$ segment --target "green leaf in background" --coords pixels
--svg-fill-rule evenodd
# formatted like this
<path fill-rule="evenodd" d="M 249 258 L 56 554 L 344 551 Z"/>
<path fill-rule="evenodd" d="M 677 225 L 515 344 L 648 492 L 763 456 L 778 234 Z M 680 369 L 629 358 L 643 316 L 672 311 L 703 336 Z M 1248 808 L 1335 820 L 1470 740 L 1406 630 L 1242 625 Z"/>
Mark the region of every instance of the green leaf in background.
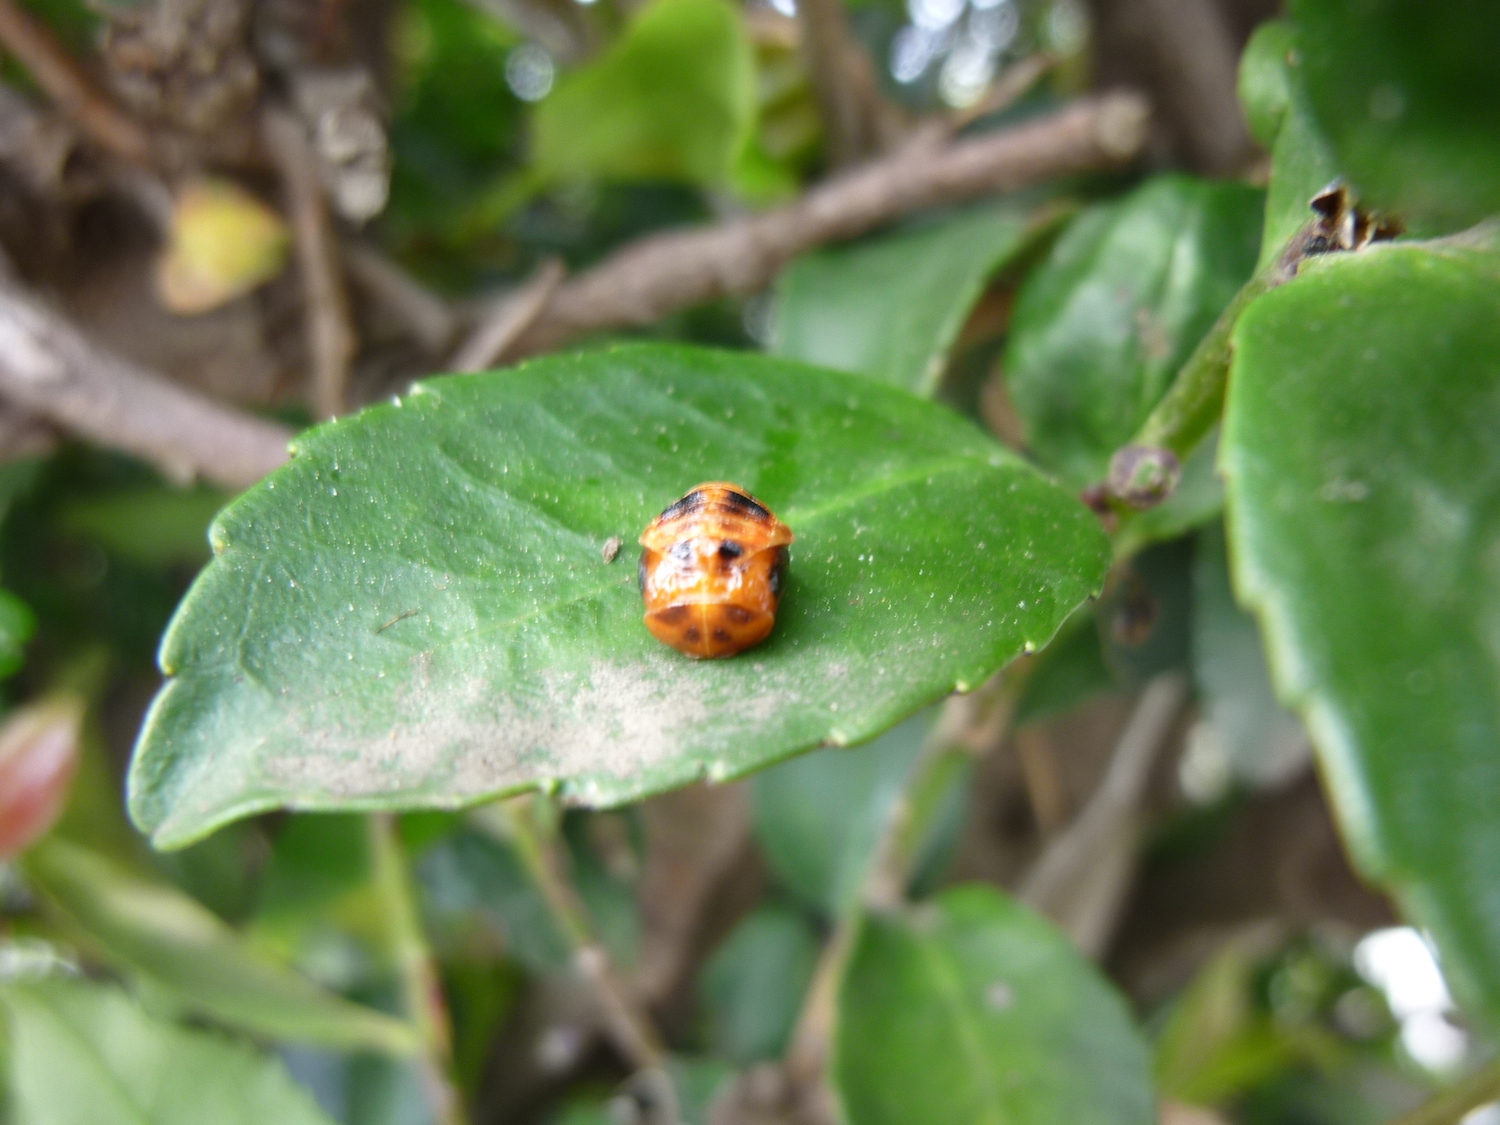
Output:
<path fill-rule="evenodd" d="M 0 985 L 0 1006 L 10 1017 L 10 1086 L 20 1121 L 27 1125 L 268 1125 L 332 1125 L 305 1090 L 294 1084 L 279 1062 L 212 1032 L 186 1029 L 151 1019 L 118 988 L 65 979 L 45 979 Z"/>
<path fill-rule="evenodd" d="M 1089 699 L 1119 689 L 1114 677 L 1105 661 L 1097 623 L 1091 608 L 1085 607 L 1073 615 L 1048 646 L 1036 658 L 1037 664 L 1028 677 L 1015 712 L 1013 726 L 1017 728 L 1071 711 Z"/>
<path fill-rule="evenodd" d="M 87 535 L 121 558 L 152 568 L 176 564 L 198 566 L 210 558 L 207 530 L 213 518 L 231 497 L 213 488 L 182 489 L 161 485 L 111 493 L 70 503 L 61 514 L 61 525 L 70 531 Z"/>
<path fill-rule="evenodd" d="M 787 906 L 771 903 L 758 908 L 735 928 L 704 967 L 699 988 L 714 1053 L 742 1066 L 780 1057 L 790 1037 L 819 956 L 819 934 L 804 914 Z"/>
<path fill-rule="evenodd" d="M 929 730 L 934 716 L 925 712 L 904 721 L 867 746 L 852 750 L 832 746 L 765 770 L 752 779 L 756 838 L 779 882 L 797 898 L 831 918 L 841 917 L 855 904 L 876 842 Z"/>
<path fill-rule="evenodd" d="M 1146 1125 L 1156 1120 L 1148 1053 L 1122 998 L 1068 940 L 1040 917 L 988 887 L 973 885 L 953 889 L 899 916 L 870 915 L 864 921 L 841 988 L 832 1073 L 850 1125 L 928 1125 L 933 1122 L 1068 1123 L 1072 1125 Z"/>
<path fill-rule="evenodd" d="M 927 224 L 804 255 L 784 271 L 777 282 L 772 350 L 777 354 L 836 369 L 870 375 L 928 397 L 937 389 L 949 350 L 988 280 L 1031 242 L 1034 226 L 1025 211 L 1012 204 L 989 204 L 962 211 Z"/>
<path fill-rule="evenodd" d="M 559 80 L 556 89 L 537 106 L 533 121 L 534 164 L 538 175 L 547 182 L 574 179 L 680 179 L 707 187 L 724 186 L 747 139 L 756 113 L 753 56 L 738 9 L 723 0 L 655 0 L 637 14 L 628 29 L 599 59 Z"/>
<path fill-rule="evenodd" d="M 20 669 L 25 659 L 24 646 L 34 633 L 36 625 L 35 616 L 27 605 L 7 590 L 0 588 L 0 679 L 11 676 Z"/>
<path fill-rule="evenodd" d="M 1494 1025 L 1500 1025 L 1500 653 L 1494 642 L 1500 616 L 1496 562 L 1500 554 L 1500 261 L 1500 249 L 1477 240 L 1383 246 L 1309 262 L 1296 279 L 1258 300 L 1239 322 L 1221 454 L 1228 492 L 1235 588 L 1260 619 L 1279 694 L 1306 720 L 1347 839 L 1364 874 L 1391 887 L 1414 919 L 1434 934 L 1456 995 Z"/>
<path fill-rule="evenodd" d="M 1268 150 L 1273 146 L 1288 112 L 1293 94 L 1291 77 L 1288 69 L 1295 51 L 1295 31 L 1286 20 L 1269 20 L 1255 29 L 1241 56 L 1238 78 L 1238 93 L 1245 119 L 1255 139 Z"/>
<path fill-rule="evenodd" d="M 173 678 L 151 707 L 131 769 L 131 815 L 164 847 L 184 844 L 239 816 L 281 805 L 304 808 L 449 807 L 544 785 L 577 804 L 613 805 L 705 776 L 728 779 L 815 745 L 863 742 L 951 690 L 974 688 L 1021 650 L 1040 647 L 1102 580 L 1109 545 L 1089 511 L 958 416 L 876 381 L 752 355 L 667 346 L 635 346 L 535 361 L 516 370 L 427 381 L 412 396 L 304 434 L 292 462 L 234 501 L 213 525 L 216 557 L 188 594 L 162 645 L 162 665 Z M 732 660 L 695 662 L 653 640 L 642 624 L 634 538 L 660 510 L 697 482 L 735 479 L 761 496 L 798 535 L 776 631 L 765 645 Z M 612 564 L 600 552 L 612 536 L 628 544 Z"/>
<path fill-rule="evenodd" d="M 1442 233 L 1464 227 L 1500 209 L 1500 65 L 1500 7 L 1491 0 L 1295 0 L 1291 5 L 1307 92 L 1317 120 L 1366 203 L 1402 215 L 1419 233 Z"/>
<path fill-rule="evenodd" d="M 23 863 L 30 882 L 90 938 L 107 958 L 144 975 L 183 1008 L 265 1036 L 349 1049 L 360 1048 L 399 1054 L 411 1053 L 418 1047 L 414 1032 L 399 1020 L 340 998 L 255 952 L 241 937 L 194 900 L 166 885 L 146 882 L 90 851 L 52 836 L 28 851 Z"/>
<path fill-rule="evenodd" d="M 1192 653 L 1194 673 L 1205 715 L 1228 762 L 1231 775 L 1251 786 L 1274 786 L 1294 776 L 1308 761 L 1308 743 L 1300 721 L 1279 705 L 1272 687 L 1258 628 L 1254 619 L 1236 605 L 1230 587 L 1226 546 L 1221 524 L 1204 528 L 1196 538 L 1193 563 Z"/>
<path fill-rule="evenodd" d="M 1004 375 L 1035 458 L 1068 483 L 1079 487 L 1103 478 L 1111 454 L 1133 436 L 1193 348 L 1251 274 L 1260 237 L 1262 194 L 1237 182 L 1214 183 L 1171 174 L 1153 179 L 1120 201 L 1093 206 L 1078 216 L 1020 290 L 1004 360 Z"/>
<path fill-rule="evenodd" d="M 1260 119 L 1263 125 L 1276 124 L 1274 136 L 1260 138 L 1272 149 L 1271 172 L 1266 194 L 1265 215 L 1257 271 L 1267 268 L 1279 258 L 1291 237 L 1313 217 L 1309 204 L 1313 197 L 1340 177 L 1339 163 L 1314 117 L 1304 88 L 1302 59 L 1296 45 L 1295 29 L 1287 21 L 1271 21 L 1258 28 L 1246 49 L 1241 65 L 1240 93 L 1248 120 Z"/>

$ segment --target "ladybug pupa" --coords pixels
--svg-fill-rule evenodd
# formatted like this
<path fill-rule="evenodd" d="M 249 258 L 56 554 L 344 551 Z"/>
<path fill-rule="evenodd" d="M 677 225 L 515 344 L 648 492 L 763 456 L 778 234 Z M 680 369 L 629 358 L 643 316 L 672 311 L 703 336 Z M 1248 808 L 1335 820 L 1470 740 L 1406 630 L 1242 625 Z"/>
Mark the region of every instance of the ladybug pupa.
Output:
<path fill-rule="evenodd" d="M 763 641 L 773 629 L 793 532 L 742 486 L 725 482 L 707 482 L 692 489 L 662 512 L 638 539 L 643 548 L 638 578 L 646 609 L 645 625 L 657 639 L 695 658 L 731 657 Z"/>

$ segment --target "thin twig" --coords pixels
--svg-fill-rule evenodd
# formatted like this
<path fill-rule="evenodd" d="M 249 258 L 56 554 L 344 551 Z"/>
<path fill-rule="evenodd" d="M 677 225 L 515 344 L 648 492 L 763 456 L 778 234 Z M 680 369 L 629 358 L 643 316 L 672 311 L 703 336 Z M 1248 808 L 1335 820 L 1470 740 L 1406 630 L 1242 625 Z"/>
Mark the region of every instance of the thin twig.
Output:
<path fill-rule="evenodd" d="M 436 1120 L 443 1125 L 464 1125 L 467 1116 L 454 1079 L 450 1028 L 437 969 L 422 926 L 409 871 L 392 813 L 374 813 L 368 819 L 372 866 L 393 956 L 400 974 L 405 1012 L 416 1028 L 425 1048 L 424 1085 Z"/>
<path fill-rule="evenodd" d="M 342 241 L 343 260 L 352 281 L 380 306 L 401 320 L 422 347 L 432 353 L 442 352 L 451 342 L 458 328 L 458 317 L 448 303 L 410 276 L 381 252 L 365 241 L 353 238 Z"/>
<path fill-rule="evenodd" d="M 710 227 L 654 235 L 636 241 L 560 287 L 534 325 L 517 342 L 515 355 L 547 351 L 576 336 L 612 328 L 653 324 L 675 311 L 727 296 L 744 296 L 760 291 L 797 255 L 823 244 L 860 235 L 913 211 L 1021 188 L 1063 176 L 1124 164 L 1138 153 L 1145 139 L 1148 111 L 1142 98 L 1126 92 L 1085 99 L 1050 115 L 932 149 L 905 148 L 825 182 L 784 207 Z"/>
<path fill-rule="evenodd" d="M 1500 1099 L 1500 1061 L 1492 1061 L 1483 1067 L 1459 1081 L 1417 1109 L 1392 1120 L 1389 1125 L 1457 1125 L 1473 1110 Z"/>
<path fill-rule="evenodd" d="M 304 294 L 306 335 L 312 367 L 312 407 L 320 418 L 334 418 L 346 409 L 350 365 L 358 345 L 351 322 L 336 238 L 316 157 L 301 122 L 288 111 L 272 107 L 265 111 L 262 124 L 265 140 L 283 181 Z"/>
<path fill-rule="evenodd" d="M 496 302 L 455 353 L 449 363 L 450 370 L 457 372 L 478 372 L 497 365 L 520 338 L 537 320 L 565 277 L 566 271 L 561 260 L 555 257 L 545 260 L 525 283 Z"/>
<path fill-rule="evenodd" d="M 219 404 L 174 383 L 94 344 L 64 316 L 48 307 L 0 269 L 0 392 L 7 400 L 84 437 L 153 462 L 173 477 L 197 476 L 232 489 L 245 488 L 287 460 L 291 430 Z"/>
<path fill-rule="evenodd" d="M 796 11 L 806 68 L 815 93 L 823 125 L 829 162 L 835 167 L 846 167 L 867 156 L 871 150 L 871 133 L 864 103 L 852 78 L 852 53 L 859 49 L 852 40 L 842 0 L 799 0 Z"/>
<path fill-rule="evenodd" d="M 1102 953 L 1112 932 L 1132 873 L 1140 821 L 1140 807 L 1150 772 L 1171 729 L 1189 694 L 1185 678 L 1170 672 L 1154 678 L 1143 691 L 1115 749 L 1103 781 L 1073 823 L 1049 844 L 1021 884 L 1018 897 L 1058 924 L 1089 955 Z"/>
<path fill-rule="evenodd" d="M 611 1041 L 638 1070 L 661 1068 L 667 1054 L 651 1021 L 621 981 L 609 955 L 598 937 L 583 903 L 566 874 L 558 851 L 533 822 L 535 803 L 547 799 L 535 794 L 502 802 L 495 802 L 471 811 L 469 820 L 483 831 L 512 845 L 573 951 L 574 965 L 591 987 Z"/>
<path fill-rule="evenodd" d="M 151 156 L 151 143 L 145 130 L 96 86 L 51 30 L 12 0 L 0 0 L 0 42 L 26 69 L 37 83 L 86 136 L 114 155 L 135 164 L 147 164 Z"/>

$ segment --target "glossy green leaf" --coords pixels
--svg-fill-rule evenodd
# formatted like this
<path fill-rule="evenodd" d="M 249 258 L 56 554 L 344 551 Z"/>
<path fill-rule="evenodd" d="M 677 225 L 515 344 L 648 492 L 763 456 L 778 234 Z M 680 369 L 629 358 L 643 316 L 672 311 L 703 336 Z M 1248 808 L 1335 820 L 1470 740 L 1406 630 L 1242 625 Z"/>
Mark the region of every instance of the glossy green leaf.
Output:
<path fill-rule="evenodd" d="M 212 1032 L 186 1029 L 151 1019 L 118 988 L 65 979 L 48 979 L 0 985 L 0 1006 L 10 1018 L 10 1085 L 19 1119 L 25 1125 L 264 1125 L 331 1125 L 306 1091 L 294 1084 L 279 1062 Z"/>
<path fill-rule="evenodd" d="M 1031 225 L 1026 211 L 1015 206 L 990 204 L 958 213 L 924 225 L 804 255 L 783 272 L 777 283 L 772 350 L 781 355 L 844 371 L 864 373 L 929 397 L 937 389 L 949 351 L 987 281 L 1030 242 Z"/>
<path fill-rule="evenodd" d="M 832 746 L 765 770 L 753 779 L 754 821 L 757 840 L 779 882 L 799 900 L 831 917 L 841 917 L 856 901 L 874 849 L 893 802 L 900 797 L 911 766 L 920 751 L 934 716 L 924 712 L 903 722 L 867 746 L 852 750 Z"/>
<path fill-rule="evenodd" d="M 182 845 L 228 820 L 267 808 L 449 807 L 542 785 L 579 804 L 617 804 L 700 777 L 733 778 L 813 745 L 863 742 L 950 690 L 974 687 L 1026 646 L 1040 647 L 1101 581 L 1109 547 L 1091 513 L 969 424 L 946 410 L 867 379 L 741 353 L 645 345 L 539 360 L 516 370 L 427 381 L 409 397 L 317 429 L 298 440 L 295 459 L 229 505 L 211 530 L 217 556 L 190 591 L 162 645 L 162 664 L 172 678 L 149 712 L 130 775 L 132 816 L 164 846 Z M 703 479 L 735 479 L 759 494 L 798 535 L 776 631 L 765 645 L 732 660 L 695 662 L 655 641 L 642 626 L 634 538 L 664 506 Z M 612 536 L 626 543 L 612 564 L 601 553 Z"/>
<path fill-rule="evenodd" d="M 1491 0 L 1293 0 L 1292 7 L 1307 92 L 1317 120 L 1366 204 L 1404 215 L 1414 230 L 1435 234 L 1464 227 L 1500 209 L 1500 66 L 1500 7 Z"/>
<path fill-rule="evenodd" d="M 401 1021 L 340 998 L 264 957 L 200 904 L 167 885 L 146 882 L 91 851 L 53 837 L 34 847 L 25 858 L 25 870 L 32 884 L 84 932 L 107 958 L 143 975 L 186 1009 L 271 1038 L 409 1054 L 417 1047 L 415 1034 Z"/>
<path fill-rule="evenodd" d="M 753 57 L 738 9 L 724 0 L 655 0 L 640 11 L 622 37 L 596 61 L 564 77 L 534 112 L 533 154 L 537 174 L 550 181 L 578 178 L 633 179 L 676 178 L 706 186 L 725 185 L 752 126 L 756 112 Z"/>
<path fill-rule="evenodd" d="M 1244 115 L 1254 138 L 1268 149 L 1273 145 L 1287 113 L 1292 95 L 1289 67 L 1295 50 L 1295 31 L 1287 20 L 1270 20 L 1256 28 L 1242 54 L 1238 79 L 1238 93 Z"/>
<path fill-rule="evenodd" d="M 1500 523 L 1500 249 L 1475 241 L 1392 245 L 1312 261 L 1289 283 L 1259 300 L 1239 323 L 1220 463 L 1227 477 L 1234 585 L 1259 615 L 1280 696 L 1303 713 L 1347 839 L 1363 872 L 1392 888 L 1411 915 L 1435 935 L 1457 995 L 1493 1023 L 1500 1023 L 1500 658 L 1496 648 L 1496 563 Z"/>
<path fill-rule="evenodd" d="M 1279 705 L 1272 686 L 1258 627 L 1253 619 L 1235 604 L 1230 586 L 1224 534 L 1219 524 L 1201 530 L 1196 539 L 1193 563 L 1192 654 L 1194 674 L 1204 712 L 1230 767 L 1230 774 L 1252 786 L 1270 786 L 1286 781 L 1307 764 L 1307 737 L 1298 718 Z"/>
<path fill-rule="evenodd" d="M 850 1125 L 927 1125 L 932 1122 L 989 1122 L 1022 1125 L 1145 1125 L 1156 1120 L 1148 1053 L 1122 998 L 1064 937 L 1040 917 L 988 887 L 973 885 L 949 890 L 933 902 L 897 916 L 871 915 L 864 920 L 840 993 L 833 1075 Z"/>
<path fill-rule="evenodd" d="M 790 1037 L 819 956 L 819 935 L 806 915 L 780 904 L 762 905 L 737 926 L 707 963 L 701 976 L 700 991 L 714 1053 L 742 1066 L 780 1057 Z"/>
<path fill-rule="evenodd" d="M 1070 484 L 1081 486 L 1103 478 L 1110 456 L 1136 432 L 1185 359 L 1251 273 L 1260 236 L 1262 193 L 1241 184 L 1210 182 L 1165 175 L 1152 180 L 1122 200 L 1093 207 L 1081 214 L 1022 286 L 1004 359 L 1005 377 L 1035 458 Z"/>
<path fill-rule="evenodd" d="M 20 669 L 24 661 L 24 646 L 34 632 L 36 624 L 35 617 L 27 605 L 7 590 L 0 588 L 0 679 L 10 676 Z"/>

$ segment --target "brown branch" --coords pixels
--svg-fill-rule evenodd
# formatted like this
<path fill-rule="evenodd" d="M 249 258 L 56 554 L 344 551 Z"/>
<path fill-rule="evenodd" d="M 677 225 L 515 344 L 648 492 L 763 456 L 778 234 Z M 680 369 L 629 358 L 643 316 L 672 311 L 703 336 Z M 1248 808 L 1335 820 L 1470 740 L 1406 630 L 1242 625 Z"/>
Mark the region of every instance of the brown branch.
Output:
<path fill-rule="evenodd" d="M 89 138 L 114 155 L 135 164 L 147 164 L 151 155 L 150 140 L 144 129 L 96 86 L 50 29 L 21 8 L 14 0 L 0 0 L 0 42 L 26 69 L 37 83 L 79 127 Z"/>
<path fill-rule="evenodd" d="M 1138 95 L 1118 93 L 1081 101 L 1053 114 L 936 149 L 902 150 L 830 180 L 785 207 L 711 227 L 645 237 L 560 287 L 535 325 L 516 343 L 515 354 L 532 354 L 551 349 L 576 336 L 611 328 L 649 325 L 678 310 L 727 296 L 744 296 L 763 290 L 792 258 L 822 244 L 857 236 L 916 210 L 1014 190 L 1059 177 L 1122 164 L 1137 154 L 1146 136 L 1147 108 Z"/>
<path fill-rule="evenodd" d="M 288 111 L 272 108 L 265 112 L 262 124 L 266 142 L 283 180 L 304 293 L 306 337 L 312 368 L 311 401 L 315 413 L 322 418 L 332 418 L 346 410 L 349 369 L 358 344 L 351 322 L 336 238 L 316 157 L 301 122 Z"/>
<path fill-rule="evenodd" d="M 0 275 L 0 395 L 15 404 L 98 443 L 151 460 L 173 476 L 198 476 L 234 490 L 250 485 L 286 460 L 291 431 L 277 425 L 217 404 L 94 344 L 63 316 L 44 305 L 11 277 Z"/>
<path fill-rule="evenodd" d="M 564 279 L 566 272 L 560 259 L 550 258 L 541 264 L 528 280 L 495 303 L 450 360 L 449 367 L 453 372 L 478 372 L 494 366 L 512 349 L 517 341 L 537 320 Z"/>

